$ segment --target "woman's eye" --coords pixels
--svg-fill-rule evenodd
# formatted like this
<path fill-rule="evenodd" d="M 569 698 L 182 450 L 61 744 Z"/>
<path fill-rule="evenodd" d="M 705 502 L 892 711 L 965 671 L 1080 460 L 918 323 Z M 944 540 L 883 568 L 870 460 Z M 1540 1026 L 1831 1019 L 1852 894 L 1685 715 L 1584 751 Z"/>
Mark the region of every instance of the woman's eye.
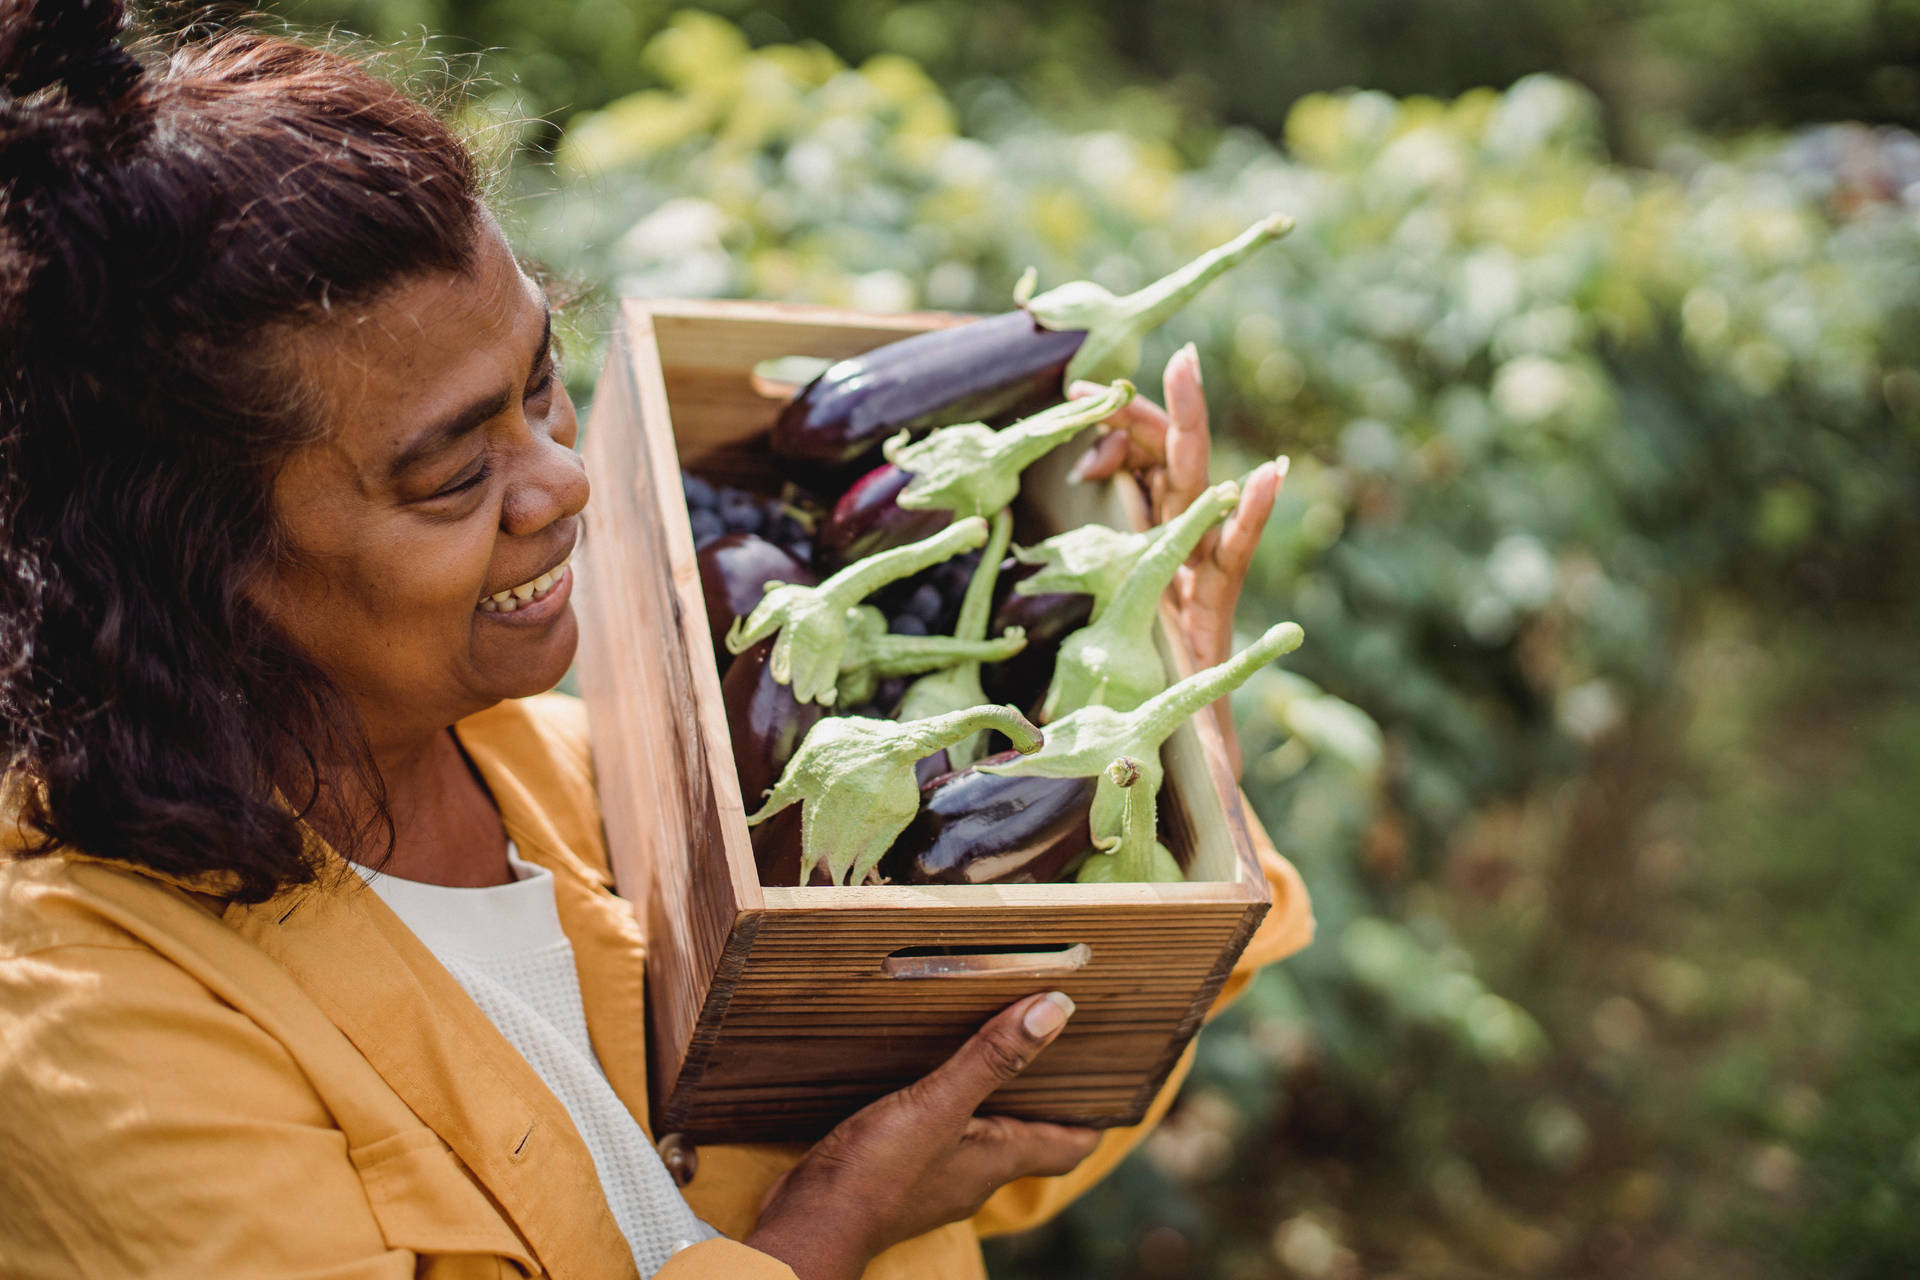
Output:
<path fill-rule="evenodd" d="M 481 464 L 466 476 L 434 494 L 435 499 L 449 497 L 471 490 L 484 482 L 490 474 L 490 464 L 483 460 Z"/>
<path fill-rule="evenodd" d="M 552 390 L 557 381 L 558 369 L 555 363 L 549 362 L 542 373 L 528 386 L 527 399 L 531 400 L 539 398 Z"/>

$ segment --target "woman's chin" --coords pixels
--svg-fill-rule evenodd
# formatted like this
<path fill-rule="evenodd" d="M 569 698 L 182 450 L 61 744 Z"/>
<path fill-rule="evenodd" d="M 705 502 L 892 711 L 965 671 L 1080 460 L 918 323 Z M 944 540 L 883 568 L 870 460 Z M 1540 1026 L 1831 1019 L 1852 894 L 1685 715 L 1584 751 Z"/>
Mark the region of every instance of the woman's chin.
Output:
<path fill-rule="evenodd" d="M 485 677 L 485 686 L 501 700 L 538 695 L 556 687 L 572 664 L 579 640 L 578 622 L 569 602 L 562 599 L 538 625 L 529 625 L 531 619 L 515 623 L 512 615 L 498 616 L 480 615 L 474 634 L 474 654 Z"/>

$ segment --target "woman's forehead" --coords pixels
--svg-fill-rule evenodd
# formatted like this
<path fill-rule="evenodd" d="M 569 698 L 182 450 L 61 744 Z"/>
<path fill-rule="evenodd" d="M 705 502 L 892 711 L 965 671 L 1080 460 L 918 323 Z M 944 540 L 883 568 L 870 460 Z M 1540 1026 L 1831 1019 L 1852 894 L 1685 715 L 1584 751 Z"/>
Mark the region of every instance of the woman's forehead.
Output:
<path fill-rule="evenodd" d="M 498 231 L 489 224 L 478 234 L 473 267 L 462 273 L 439 273 L 406 281 L 373 302 L 302 334 L 302 367 L 324 406 L 330 445 L 347 450 L 358 469 L 371 468 L 405 448 L 413 433 L 475 398 L 517 386 L 545 330 L 545 305 L 538 287 L 522 272 Z"/>

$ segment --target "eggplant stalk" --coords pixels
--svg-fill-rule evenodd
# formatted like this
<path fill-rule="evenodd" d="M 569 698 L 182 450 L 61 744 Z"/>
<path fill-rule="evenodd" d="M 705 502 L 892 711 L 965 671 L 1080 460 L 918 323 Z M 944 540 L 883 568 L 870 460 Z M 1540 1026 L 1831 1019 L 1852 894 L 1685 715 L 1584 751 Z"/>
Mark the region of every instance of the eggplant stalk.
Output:
<path fill-rule="evenodd" d="M 1100 852 L 1087 859 L 1075 878 L 1081 883 L 1171 883 L 1183 881 L 1185 877 L 1172 853 L 1157 839 L 1157 787 L 1134 758 L 1123 756 L 1111 763 L 1105 772 L 1106 778 L 1125 791 L 1121 835 L 1095 843 Z"/>
<path fill-rule="evenodd" d="M 1136 392 L 1132 384 L 1122 378 L 1095 395 L 1067 401 L 996 431 L 980 422 L 965 423 L 939 428 L 916 443 L 904 431 L 886 442 L 883 453 L 888 462 L 913 476 L 896 500 L 907 510 L 948 509 L 958 517 L 995 515 L 1018 496 L 1020 474 L 1024 469 L 1089 426 L 1108 417 L 1129 402 Z"/>
<path fill-rule="evenodd" d="M 1014 298 L 1046 330 L 1084 330 L 1087 335 L 1067 365 L 1066 380 L 1108 381 L 1131 374 L 1138 365 L 1143 337 L 1161 324 L 1217 276 L 1246 258 L 1257 248 L 1291 230 L 1292 221 L 1281 215 L 1270 215 L 1226 243 L 1133 293 L 1121 297 L 1090 281 L 1073 281 L 1032 297 L 1033 272 L 1022 277 Z"/>
<path fill-rule="evenodd" d="M 1240 487 L 1234 480 L 1211 487 L 1184 512 L 1164 526 L 1114 590 L 1107 605 L 1088 626 L 1070 635 L 1062 645 L 1039 717 L 1044 724 L 1076 708 L 1097 702 L 1123 711 L 1133 708 L 1167 687 L 1165 668 L 1150 638 L 1160 599 L 1176 574 L 1208 531 L 1226 517 L 1239 501 Z"/>
<path fill-rule="evenodd" d="M 1079 594 L 1092 597 L 1092 618 L 1098 618 L 1131 568 L 1152 544 L 1156 531 L 1121 532 L 1104 525 L 1089 524 L 1059 533 L 1027 548 L 1015 548 L 1014 559 L 1037 570 L 1015 584 L 1012 591 L 1017 595 Z"/>
<path fill-rule="evenodd" d="M 1121 755 L 1133 758 L 1156 789 L 1162 776 L 1159 748 L 1189 717 L 1239 686 L 1270 661 L 1297 648 L 1305 636 L 1298 624 L 1286 621 L 1273 627 L 1246 649 L 1218 665 L 1192 674 L 1127 712 L 1103 705 L 1087 705 L 1068 712 L 1047 726 L 1044 744 L 1038 752 L 1003 764 L 977 766 L 984 772 L 1009 776 L 1102 777 L 1094 802 L 1091 829 L 1096 840 L 1119 835 L 1122 828 L 1121 788 L 1103 774 L 1106 766 Z"/>
<path fill-rule="evenodd" d="M 792 685 L 797 700 L 832 705 L 848 639 L 848 618 L 853 606 L 881 587 L 981 545 L 987 537 L 987 521 L 976 518 L 958 522 L 930 538 L 869 557 L 844 569 L 812 588 L 789 584 L 772 585 L 749 616 L 736 622 L 725 637 L 728 649 L 737 655 L 757 641 L 778 632 L 770 662 L 774 679 Z"/>
<path fill-rule="evenodd" d="M 848 643 L 842 657 L 836 697 L 841 706 L 856 706 L 871 699 L 880 680 L 956 669 L 968 665 L 977 672 L 979 662 L 1002 661 L 1019 653 L 1025 646 L 1024 632 L 1015 627 L 1000 638 L 896 635 L 888 632 L 885 616 L 873 607 L 863 605 L 851 610 L 847 623 Z M 946 711 L 981 705 L 986 699 L 981 696 Z"/>
<path fill-rule="evenodd" d="M 860 883 L 919 812 L 920 795 L 913 766 L 920 759 L 984 729 L 999 729 L 1021 752 L 1037 751 L 1043 740 L 1039 731 L 1013 708 L 988 705 L 907 723 L 847 716 L 826 718 L 807 735 L 762 807 L 745 820 L 753 827 L 793 804 L 802 804 L 800 884 L 809 883 L 814 867 L 824 861 L 835 884 Z"/>
<path fill-rule="evenodd" d="M 980 659 L 960 663 L 918 679 L 906 692 L 894 717 L 902 721 L 918 720 L 987 702 L 980 680 Z M 983 641 L 991 619 L 994 590 L 1011 537 L 1012 513 L 1004 508 L 994 515 L 990 535 L 980 562 L 964 594 L 954 632 L 956 642 Z M 958 741 L 946 750 L 951 769 L 963 769 L 978 759 L 984 740 L 978 735 Z M 1019 633 L 1024 648 L 1024 631 L 1014 627 L 1007 634 Z M 1004 661 L 1013 652 L 986 661 Z"/>

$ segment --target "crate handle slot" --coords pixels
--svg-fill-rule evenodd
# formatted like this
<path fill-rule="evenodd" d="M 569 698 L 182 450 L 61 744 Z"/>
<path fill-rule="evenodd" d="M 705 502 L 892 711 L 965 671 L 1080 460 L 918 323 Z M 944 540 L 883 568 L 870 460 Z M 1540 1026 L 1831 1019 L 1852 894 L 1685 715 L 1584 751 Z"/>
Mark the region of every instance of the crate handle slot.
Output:
<path fill-rule="evenodd" d="M 989 945 L 967 947 L 921 946 L 904 948 L 890 954 L 881 963 L 882 972 L 890 978 L 905 979 L 984 977 L 1040 977 L 1075 972 L 1092 961 L 1092 949 L 1084 943 Z"/>

